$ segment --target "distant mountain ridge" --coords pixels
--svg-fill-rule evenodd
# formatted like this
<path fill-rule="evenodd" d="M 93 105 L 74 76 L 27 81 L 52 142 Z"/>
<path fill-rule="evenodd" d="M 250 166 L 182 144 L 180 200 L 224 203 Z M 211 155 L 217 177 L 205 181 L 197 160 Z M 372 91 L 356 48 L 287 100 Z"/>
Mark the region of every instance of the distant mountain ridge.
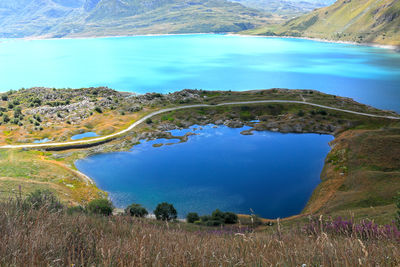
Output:
<path fill-rule="evenodd" d="M 38 36 L 59 37 L 121 35 L 159 33 L 185 33 L 208 32 L 232 32 L 254 28 L 267 23 L 269 16 L 265 13 L 239 4 L 224 0 L 96 0 L 0 0 L 0 37 L 19 37 Z"/>
<path fill-rule="evenodd" d="M 348 41 L 360 43 L 371 43 L 400 46 L 400 0 L 338 0 L 333 5 L 324 8 L 318 9 L 310 13 L 288 21 L 285 23 L 274 27 L 269 26 L 258 29 L 248 31 L 247 33 L 251 34 L 283 36 L 308 37 L 342 41 Z"/>

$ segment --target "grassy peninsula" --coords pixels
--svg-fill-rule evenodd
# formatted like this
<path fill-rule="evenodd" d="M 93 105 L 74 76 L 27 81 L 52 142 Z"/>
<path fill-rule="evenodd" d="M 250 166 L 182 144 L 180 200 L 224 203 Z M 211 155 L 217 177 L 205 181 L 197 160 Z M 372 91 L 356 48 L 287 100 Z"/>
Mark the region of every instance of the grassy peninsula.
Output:
<path fill-rule="evenodd" d="M 387 212 L 375 214 L 372 209 L 370 215 L 374 214 L 384 222 L 388 222 L 394 211 L 393 198 L 400 186 L 396 179 L 399 173 L 399 120 L 369 117 L 297 103 L 263 103 L 219 106 L 215 105 L 221 103 L 266 100 L 291 100 L 366 113 L 387 116 L 396 116 L 394 112 L 380 110 L 358 103 L 351 99 L 326 94 L 311 90 L 295 90 L 277 89 L 241 92 L 188 90 L 167 94 L 150 93 L 143 95 L 119 92 L 101 87 L 102 88 L 69 89 L 33 88 L 6 92 L 1 95 L 2 121 L 0 127 L 2 145 L 17 144 L 27 144 L 47 138 L 52 142 L 66 142 L 75 134 L 91 131 L 103 136 L 121 131 L 139 119 L 152 112 L 167 108 L 200 104 L 209 104 L 210 106 L 177 110 L 157 115 L 140 124 L 133 130 L 100 143 L 95 142 L 83 148 L 74 146 L 46 147 L 35 149 L 1 149 L 2 156 L 0 162 L 2 177 L 0 183 L 5 192 L 0 196 L 4 199 L 17 192 L 21 184 L 22 195 L 38 188 L 49 188 L 58 194 L 61 199 L 71 204 L 83 204 L 93 199 L 107 195 L 74 169 L 74 160 L 91 154 L 129 149 L 141 139 L 168 138 L 177 138 L 184 142 L 189 136 L 174 137 L 165 130 L 184 128 L 194 124 L 224 124 L 230 127 L 241 127 L 246 124 L 253 127 L 242 134 L 265 130 L 298 133 L 322 133 L 336 136 L 321 176 L 322 181 L 305 209 L 304 214 L 320 212 L 335 213 L 351 209 L 362 217 L 365 210 L 375 206 L 384 206 Z M 258 119 L 258 123 L 250 122 Z"/>
<path fill-rule="evenodd" d="M 390 225 L 396 216 L 395 198 L 400 188 L 400 120 L 360 115 L 309 105 L 308 103 L 382 116 L 399 117 L 395 112 L 379 110 L 347 98 L 326 94 L 312 90 L 298 90 L 276 89 L 239 92 L 221 91 L 185 90 L 168 94 L 150 93 L 143 95 L 124 93 L 103 87 L 75 89 L 32 88 L 1 93 L 1 145 L 28 144 L 47 137 L 53 142 L 68 141 L 73 134 L 91 131 L 104 135 L 119 132 L 152 112 L 162 109 L 199 104 L 209 104 L 209 106 L 188 108 L 162 113 L 149 118 L 132 130 L 101 142 L 90 143 L 85 147 L 68 146 L 10 149 L 1 149 L 0 206 L 1 235 L 3 263 L 12 262 L 16 265 L 115 265 L 119 266 L 134 265 L 214 265 L 229 266 L 322 264 L 347 266 L 398 265 L 399 252 L 396 228 L 381 228 L 374 223 Z M 38 209 L 26 209 L 20 202 L 35 189 L 49 189 L 67 206 L 85 205 L 92 200 L 106 197 L 106 192 L 102 192 L 74 167 L 74 160 L 96 153 L 126 150 L 137 144 L 140 139 L 177 138 L 184 142 L 191 136 L 173 136 L 165 130 L 187 127 L 194 124 L 204 125 L 210 123 L 232 127 L 252 126 L 244 134 L 266 130 L 293 133 L 320 133 L 333 135 L 332 149 L 325 160 L 325 166 L 321 174 L 321 182 L 301 214 L 279 221 L 240 216 L 240 224 L 231 227 L 215 228 L 178 222 L 168 223 L 148 219 L 132 218 L 126 215 L 103 217 L 80 212 L 71 214 L 63 211 L 51 212 L 45 206 Z M 217 104 L 261 100 L 279 100 L 300 101 L 295 103 L 262 103 L 223 105 Z M 332 230 L 331 225 L 346 225 L 341 231 Z M 329 222 L 338 216 L 349 219 Z M 365 220 L 374 220 L 369 225 Z M 16 252 L 11 254 L 4 250 Z"/>

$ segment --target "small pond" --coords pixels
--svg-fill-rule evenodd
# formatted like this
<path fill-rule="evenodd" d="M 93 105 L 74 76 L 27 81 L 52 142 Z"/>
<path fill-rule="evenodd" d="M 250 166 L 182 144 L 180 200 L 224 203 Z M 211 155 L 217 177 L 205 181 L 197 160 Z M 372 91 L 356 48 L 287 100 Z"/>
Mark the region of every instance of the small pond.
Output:
<path fill-rule="evenodd" d="M 39 140 L 34 140 L 33 143 L 46 143 L 52 141 L 48 138 L 44 138 Z"/>
<path fill-rule="evenodd" d="M 96 137 L 100 135 L 98 135 L 94 132 L 86 132 L 84 133 L 78 134 L 71 137 L 71 140 L 77 140 L 90 137 Z"/>
<path fill-rule="evenodd" d="M 113 203 L 122 209 L 132 202 L 143 204 L 151 213 L 158 203 L 165 201 L 173 204 L 178 211 L 179 217 L 183 217 L 189 212 L 193 211 L 202 214 L 207 214 L 218 208 L 222 210 L 245 214 L 249 214 L 251 209 L 262 217 L 272 218 L 289 216 L 299 213 L 304 207 L 316 186 L 320 183 L 320 174 L 324 164 L 324 160 L 330 149 L 328 142 L 333 141 L 333 136 L 314 134 L 285 134 L 273 132 L 256 132 L 252 135 L 240 135 L 241 131 L 249 129 L 248 127 L 234 129 L 222 126 L 207 125 L 209 126 L 195 126 L 190 129 L 169 131 L 175 136 L 181 136 L 190 131 L 196 134 L 189 137 L 188 142 L 158 147 L 153 147 L 154 144 L 171 143 L 171 140 L 154 140 L 134 146 L 130 151 L 100 154 L 76 161 L 76 168 L 93 178 L 98 187 L 108 192 Z"/>

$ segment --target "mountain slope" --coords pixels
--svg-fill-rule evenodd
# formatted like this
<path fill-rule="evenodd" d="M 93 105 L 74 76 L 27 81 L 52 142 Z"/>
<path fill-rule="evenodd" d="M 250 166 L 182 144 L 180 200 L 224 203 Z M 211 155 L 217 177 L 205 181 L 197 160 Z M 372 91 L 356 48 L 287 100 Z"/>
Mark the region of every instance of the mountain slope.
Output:
<path fill-rule="evenodd" d="M 225 0 L 94 0 L 3 0 L 0 4 L 0 37 L 20 37 L 35 36 L 58 37 L 122 35 L 158 33 L 185 33 L 208 32 L 234 32 L 261 26 L 268 22 L 268 14 L 249 8 L 237 3 L 233 3 Z"/>
<path fill-rule="evenodd" d="M 396 0 L 340 0 L 330 6 L 316 10 L 308 14 L 291 20 L 281 25 L 274 27 L 267 27 L 248 32 L 253 34 L 306 37 L 319 38 L 334 40 L 358 42 L 359 43 L 374 43 L 400 46 L 400 1 Z"/>
<path fill-rule="evenodd" d="M 282 15 L 288 18 L 301 15 L 312 11 L 317 8 L 325 7 L 335 2 L 335 0 L 230 0 L 233 2 L 237 2 L 245 6 L 265 11 L 271 13 Z"/>

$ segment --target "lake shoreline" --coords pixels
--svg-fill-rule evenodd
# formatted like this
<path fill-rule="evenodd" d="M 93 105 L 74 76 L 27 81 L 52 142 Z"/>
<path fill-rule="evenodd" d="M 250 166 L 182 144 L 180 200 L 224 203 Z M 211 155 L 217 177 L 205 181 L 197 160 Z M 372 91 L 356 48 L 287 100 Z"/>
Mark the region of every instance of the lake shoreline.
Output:
<path fill-rule="evenodd" d="M 297 39 L 303 40 L 307 40 L 319 42 L 354 45 L 361 46 L 374 47 L 386 49 L 395 51 L 400 53 L 400 46 L 392 45 L 387 45 L 375 43 L 360 43 L 348 41 L 343 41 L 327 39 L 319 38 L 306 37 L 284 36 L 253 35 L 249 34 L 243 34 L 231 32 L 223 33 L 215 33 L 211 32 L 209 33 L 171 33 L 173 34 L 165 33 L 142 34 L 124 35 L 115 35 L 93 36 L 86 36 L 64 37 L 59 38 L 44 36 L 39 36 L 16 38 L 2 38 L 5 40 L 24 40 L 28 41 L 39 40 L 59 40 L 92 39 L 120 38 L 133 37 L 152 37 L 173 36 L 208 35 L 220 35 L 231 36 L 246 37 L 269 38 Z"/>
<path fill-rule="evenodd" d="M 257 142 L 254 140 L 260 140 L 261 136 L 269 136 L 263 139 L 265 143 L 270 137 L 288 140 L 292 140 L 301 138 L 301 140 L 310 140 L 311 132 L 306 135 L 302 135 L 294 133 L 287 134 L 276 131 L 254 131 L 254 139 L 247 139 L 252 137 L 247 137 L 243 130 L 249 130 L 255 126 L 256 122 L 250 122 L 241 127 L 235 127 L 222 124 L 220 125 L 211 124 L 203 125 L 192 125 L 187 128 L 179 128 L 171 132 L 169 131 L 164 132 L 166 136 L 158 136 L 151 134 L 147 140 L 142 142 L 140 146 L 145 146 L 147 153 L 159 155 L 162 157 L 164 150 L 159 151 L 157 147 L 172 146 L 178 144 L 178 143 L 171 144 L 168 140 L 173 139 L 180 139 L 179 145 L 187 142 L 189 137 L 198 140 L 204 132 L 206 135 L 207 142 L 214 142 L 210 139 L 208 134 L 215 135 L 212 139 L 221 140 L 230 140 L 233 132 L 236 140 L 248 140 L 247 142 L 252 143 Z M 103 158 L 106 158 L 110 160 L 114 157 L 114 152 L 108 151 L 105 153 L 89 154 L 83 159 L 78 159 L 78 162 L 74 162 L 75 166 L 80 170 L 89 175 L 96 177 L 95 181 L 104 186 L 98 188 L 103 191 L 108 193 L 108 196 L 115 200 L 114 205 L 119 208 L 124 209 L 127 205 L 126 203 L 119 198 L 114 189 L 104 185 L 104 177 L 108 180 L 110 179 L 118 183 L 120 175 L 113 177 L 101 175 L 95 171 L 89 171 L 99 164 L 105 166 L 108 164 L 101 164 Z M 310 196 L 306 197 L 305 203 L 299 207 L 296 206 L 298 211 L 294 213 L 289 212 L 287 209 L 282 207 L 280 214 L 268 216 L 264 213 L 262 217 L 270 220 L 274 220 L 279 217 L 287 218 L 301 214 L 301 211 L 306 207 L 308 200 L 317 185 L 310 190 Z M 323 167 L 325 159 L 331 149 L 330 146 L 325 155 L 320 158 L 320 170 L 313 174 L 314 183 L 317 178 L 319 184 L 321 181 L 319 177 Z M 129 158 L 131 157 L 129 152 L 140 151 L 143 150 L 139 147 L 134 146 L 126 149 L 127 153 L 123 153 L 119 154 L 116 150 L 118 157 Z M 321 137 L 321 134 L 315 133 L 312 138 L 316 141 L 321 139 L 314 139 L 317 138 L 330 139 L 325 143 L 324 143 L 327 148 L 329 143 L 334 137 L 331 135 L 323 135 L 326 137 Z M 192 142 L 190 142 L 185 146 L 180 146 L 173 149 L 176 150 L 176 149 L 185 151 L 184 147 L 190 150 Z M 189 212 L 200 212 L 201 214 L 205 214 L 201 204 L 198 208 L 199 209 L 189 210 Z M 294 176 L 285 176 L 285 172 L 283 171 L 279 174 L 282 179 L 290 179 Z M 185 216 L 187 211 L 185 205 L 181 203 L 175 203 L 185 207 L 180 217 Z M 263 210 L 254 203 L 249 206 L 256 210 Z M 171 194 L 172 199 L 168 202 L 174 203 L 173 199 L 181 195 L 179 194 L 172 196 Z M 216 206 L 212 205 L 213 209 L 219 208 L 224 210 L 224 206 Z M 221 131 L 225 133 L 223 137 L 217 137 L 221 135 L 216 133 Z M 135 168 L 136 172 L 138 172 L 140 178 L 141 168 Z M 246 213 L 246 210 L 238 210 L 237 213 Z M 264 183 L 268 183 L 271 179 L 266 179 Z M 154 194 L 158 195 L 158 190 L 154 190 Z M 257 156 L 252 159 L 257 163 Z M 95 161 L 96 158 L 100 158 L 100 162 Z M 161 143 L 162 145 L 156 147 L 156 144 Z M 270 209 L 274 210 L 274 205 L 272 205 Z M 307 181 L 306 176 L 304 176 L 305 183 Z M 234 211 L 230 209 L 225 208 L 228 211 Z M 139 201 L 141 198 L 136 195 Z M 89 159 L 86 163 L 84 159 Z M 148 141 L 150 145 L 146 145 Z M 98 163 L 90 163 L 93 161 Z M 142 163 L 146 165 L 146 161 Z M 169 174 L 167 170 L 165 174 Z M 264 203 L 268 204 L 268 200 Z M 280 149 L 285 149 L 284 146 Z M 269 153 L 265 153 L 264 154 L 269 155 Z M 161 197 L 159 201 L 163 200 Z M 146 206 L 151 209 L 149 205 Z M 105 171 L 107 174 L 107 170 L 102 170 Z M 205 140 L 203 136 L 202 140 Z M 89 169 L 88 166 L 92 166 Z M 195 136 L 200 135 L 199 137 Z M 136 153 L 131 154 L 135 155 Z"/>
<path fill-rule="evenodd" d="M 387 45 L 375 43 L 360 43 L 348 41 L 343 41 L 327 39 L 319 38 L 305 37 L 285 36 L 276 36 L 260 35 L 240 34 L 229 34 L 227 35 L 246 37 L 259 37 L 274 38 L 293 39 L 308 40 L 318 42 L 330 43 L 341 44 L 345 44 L 361 46 L 374 47 L 386 49 L 393 50 L 397 52 L 400 52 L 400 46 L 392 45 Z"/>

